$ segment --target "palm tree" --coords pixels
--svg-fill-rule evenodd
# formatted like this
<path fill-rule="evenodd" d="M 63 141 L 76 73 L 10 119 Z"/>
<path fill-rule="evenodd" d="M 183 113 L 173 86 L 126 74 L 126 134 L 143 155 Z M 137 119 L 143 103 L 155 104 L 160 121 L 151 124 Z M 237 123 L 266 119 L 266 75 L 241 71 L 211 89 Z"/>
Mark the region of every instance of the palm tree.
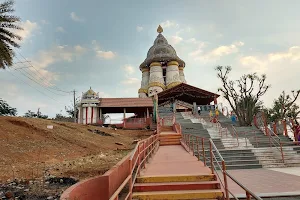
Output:
<path fill-rule="evenodd" d="M 20 22 L 20 18 L 9 14 L 13 12 L 14 12 L 13 5 L 14 5 L 14 1 L 13 0 L 9 0 L 5 2 L 0 4 L 0 69 L 5 69 L 5 68 L 13 65 L 13 60 L 14 54 L 13 47 L 19 48 L 20 46 L 16 41 L 23 39 L 12 31 L 17 30 L 22 30 L 22 28 L 16 24 Z"/>

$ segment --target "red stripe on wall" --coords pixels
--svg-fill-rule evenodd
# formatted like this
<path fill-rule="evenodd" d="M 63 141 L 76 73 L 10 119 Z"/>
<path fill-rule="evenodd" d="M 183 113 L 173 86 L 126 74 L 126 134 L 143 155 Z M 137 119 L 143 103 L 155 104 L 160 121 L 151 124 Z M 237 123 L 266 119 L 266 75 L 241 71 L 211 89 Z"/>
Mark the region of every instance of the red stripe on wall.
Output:
<path fill-rule="evenodd" d="M 87 119 L 88 115 L 88 107 L 86 107 L 86 125 L 88 122 L 88 117 Z"/>
<path fill-rule="evenodd" d="M 94 111 L 93 107 L 91 107 L 92 111 L 91 110 L 91 125 L 93 122 L 93 116 L 94 112 L 93 111 Z"/>

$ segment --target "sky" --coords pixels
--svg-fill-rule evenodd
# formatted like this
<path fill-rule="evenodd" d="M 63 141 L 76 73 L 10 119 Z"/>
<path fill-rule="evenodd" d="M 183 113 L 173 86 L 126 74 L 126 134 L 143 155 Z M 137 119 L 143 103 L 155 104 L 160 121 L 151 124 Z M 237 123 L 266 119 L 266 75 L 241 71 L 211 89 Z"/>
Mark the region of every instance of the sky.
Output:
<path fill-rule="evenodd" d="M 152 46 L 157 34 L 156 30 L 159 24 L 164 28 L 163 34 L 175 49 L 179 57 L 186 62 L 185 74 L 187 83 L 215 93 L 221 84 L 216 75 L 215 67 L 219 65 L 233 67 L 229 78 L 235 80 L 244 74 L 256 72 L 267 75 L 266 83 L 271 85 L 270 89 L 262 99 L 266 106 L 271 106 L 274 98 L 278 97 L 283 90 L 288 91 L 300 89 L 300 28 L 299 24 L 300 14 L 298 10 L 300 2 L 296 0 L 285 1 L 269 0 L 238 1 L 196 0 L 182 1 L 176 0 L 152 1 L 136 0 L 120 1 L 112 0 L 108 1 L 92 0 L 87 1 L 75 0 L 53 0 L 49 1 L 33 0 L 16 0 L 14 15 L 20 16 L 22 20 L 20 25 L 25 29 L 16 33 L 23 37 L 21 48 L 16 51 L 15 64 L 10 70 L 0 70 L 0 97 L 7 101 L 12 107 L 16 107 L 20 116 L 28 110 L 36 111 L 39 107 L 42 113 L 53 117 L 57 113 L 64 113 L 64 106 L 71 105 L 73 97 L 71 93 L 62 92 L 75 90 L 78 98 L 91 87 L 102 97 L 138 97 L 137 92 L 140 86 L 141 74 L 139 67 L 146 57 L 148 49 Z M 219 98 L 219 102 L 225 102 L 223 98 Z"/>

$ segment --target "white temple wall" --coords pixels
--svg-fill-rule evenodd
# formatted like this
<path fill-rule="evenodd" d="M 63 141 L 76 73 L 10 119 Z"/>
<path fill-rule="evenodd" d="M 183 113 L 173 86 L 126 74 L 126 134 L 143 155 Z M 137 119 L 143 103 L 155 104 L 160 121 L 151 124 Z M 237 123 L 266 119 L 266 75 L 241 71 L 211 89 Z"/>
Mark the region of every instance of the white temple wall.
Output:
<path fill-rule="evenodd" d="M 179 67 L 179 73 L 181 82 L 186 83 L 185 75 L 184 74 L 183 67 Z"/>
<path fill-rule="evenodd" d="M 150 66 L 149 86 L 148 91 L 148 97 L 153 96 L 153 95 L 163 91 L 165 88 L 163 76 L 163 71 L 160 63 L 158 62 L 152 62 Z"/>
<path fill-rule="evenodd" d="M 168 89 L 177 85 L 181 83 L 182 82 L 180 78 L 178 64 L 179 66 L 178 62 L 174 61 L 172 61 L 167 63 L 166 76 L 166 83 L 167 89 Z"/>
<path fill-rule="evenodd" d="M 141 89 L 140 87 L 138 94 L 139 92 L 139 98 L 147 98 L 147 94 L 148 90 L 147 92 L 149 81 L 150 73 L 148 68 L 144 68 L 143 70 L 142 68 L 142 74 Z"/>

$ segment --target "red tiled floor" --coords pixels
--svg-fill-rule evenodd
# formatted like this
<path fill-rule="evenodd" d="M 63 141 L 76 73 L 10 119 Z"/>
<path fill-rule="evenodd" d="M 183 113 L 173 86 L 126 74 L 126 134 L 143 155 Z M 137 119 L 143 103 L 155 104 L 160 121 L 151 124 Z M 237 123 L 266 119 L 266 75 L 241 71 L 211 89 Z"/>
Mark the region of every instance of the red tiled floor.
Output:
<path fill-rule="evenodd" d="M 147 164 L 145 169 L 141 172 L 141 176 L 162 175 L 186 175 L 207 174 L 211 174 L 211 170 L 207 167 L 204 167 L 204 164 L 195 157 L 190 154 L 180 145 L 172 145 L 168 146 L 160 146 L 158 150 L 151 160 L 149 164 Z"/>
<path fill-rule="evenodd" d="M 296 192 L 300 192 L 300 176 L 297 176 L 265 169 L 244 169 L 242 170 L 228 170 L 229 174 L 231 175 L 246 187 L 256 194 L 269 193 L 279 193 Z M 230 179 L 228 177 L 229 190 L 235 194 L 245 194 L 244 190 L 241 188 Z"/>

